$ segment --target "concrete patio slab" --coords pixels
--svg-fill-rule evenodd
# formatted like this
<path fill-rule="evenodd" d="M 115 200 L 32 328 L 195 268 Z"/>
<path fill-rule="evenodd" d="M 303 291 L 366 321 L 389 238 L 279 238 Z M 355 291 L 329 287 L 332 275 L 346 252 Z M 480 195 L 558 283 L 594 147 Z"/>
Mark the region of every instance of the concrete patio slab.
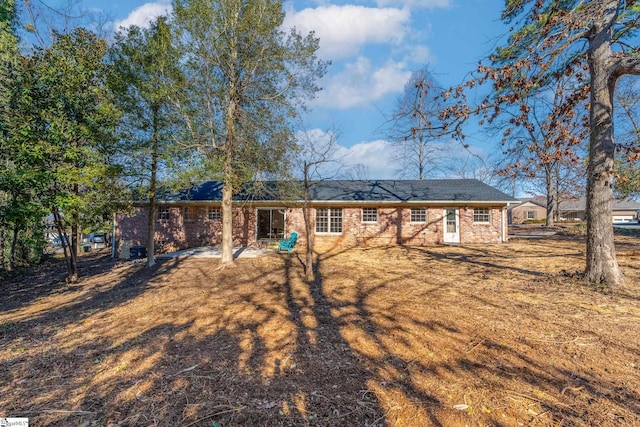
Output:
<path fill-rule="evenodd" d="M 221 258 L 221 246 L 206 246 L 204 247 L 191 248 L 175 252 L 165 254 L 161 254 L 156 256 L 157 259 L 181 258 Z M 233 258 L 253 258 L 272 254 L 276 252 L 274 249 L 247 247 L 233 247 Z"/>

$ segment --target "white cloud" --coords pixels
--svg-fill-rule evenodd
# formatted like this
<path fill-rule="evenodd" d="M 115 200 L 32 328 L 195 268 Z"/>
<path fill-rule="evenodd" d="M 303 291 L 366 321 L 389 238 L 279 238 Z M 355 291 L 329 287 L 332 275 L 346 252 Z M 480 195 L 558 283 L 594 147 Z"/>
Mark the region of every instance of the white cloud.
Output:
<path fill-rule="evenodd" d="M 171 12 L 172 8 L 170 0 L 161 0 L 159 1 L 150 3 L 146 3 L 135 9 L 123 20 L 115 22 L 114 27 L 117 30 L 122 27 L 126 28 L 133 25 L 141 27 L 148 27 L 151 22 L 160 15 L 165 15 Z"/>
<path fill-rule="evenodd" d="M 405 50 L 406 54 L 403 60 L 407 62 L 418 64 L 424 64 L 432 62 L 432 56 L 429 47 L 422 45 L 415 46 L 407 46 Z"/>
<path fill-rule="evenodd" d="M 356 178 L 381 179 L 390 179 L 397 177 L 398 169 L 392 159 L 396 157 L 396 146 L 385 140 L 376 140 L 368 142 L 362 142 L 349 147 L 338 146 L 338 156 L 345 165 L 347 176 L 349 167 L 354 167 L 358 165 L 363 165 L 366 169 L 366 177 L 359 176 Z"/>
<path fill-rule="evenodd" d="M 411 72 L 404 69 L 404 64 L 395 62 L 390 60 L 381 68 L 375 70 L 368 58 L 360 57 L 353 63 L 347 64 L 342 72 L 336 75 L 329 76 L 322 81 L 323 88 L 314 104 L 318 106 L 341 109 L 346 109 L 358 106 L 364 106 L 386 95 L 393 93 L 400 93 L 403 89 L 405 82 L 409 79 Z"/>
<path fill-rule="evenodd" d="M 448 8 L 452 6 L 452 0 L 378 0 L 377 2 L 378 6 L 384 7 L 387 6 L 410 7 L 415 8 L 432 9 L 439 8 Z"/>
<path fill-rule="evenodd" d="M 409 9 L 386 8 L 371 8 L 353 5 L 331 5 L 314 8 L 308 8 L 298 12 L 288 9 L 283 28 L 294 27 L 303 34 L 313 31 L 320 40 L 320 58 L 333 60 L 357 54 L 364 45 L 371 43 L 400 44 L 409 28 L 410 14 Z"/>
<path fill-rule="evenodd" d="M 385 140 L 376 140 L 358 143 L 350 147 L 342 146 L 337 142 L 330 161 L 320 165 L 318 175 L 311 178 L 316 179 L 323 177 L 350 179 L 390 179 L 396 177 L 399 168 L 391 160 L 396 158 L 397 147 Z M 340 137 L 332 131 L 315 128 L 299 132 L 297 136 L 303 148 L 310 143 L 320 152 L 333 141 L 337 141 Z"/>

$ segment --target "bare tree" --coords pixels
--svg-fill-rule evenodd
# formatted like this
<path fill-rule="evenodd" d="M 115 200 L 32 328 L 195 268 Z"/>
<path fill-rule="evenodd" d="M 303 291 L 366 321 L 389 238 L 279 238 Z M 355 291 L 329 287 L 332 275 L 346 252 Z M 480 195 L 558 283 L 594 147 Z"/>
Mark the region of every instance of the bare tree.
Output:
<path fill-rule="evenodd" d="M 398 174 L 403 177 L 412 177 L 422 180 L 442 169 L 445 157 L 446 145 L 437 143 L 444 132 L 444 126 L 440 119 L 440 113 L 444 108 L 444 100 L 440 95 L 443 90 L 426 67 L 413 72 L 409 80 L 405 85 L 404 92 L 398 99 L 395 109 L 386 122 L 384 131 L 389 140 L 399 147 L 398 156 L 395 160 L 400 162 L 402 166 L 398 170 Z"/>
<path fill-rule="evenodd" d="M 498 178 L 495 167 L 492 166 L 489 161 L 481 156 L 468 151 L 462 151 L 457 155 L 453 155 L 447 163 L 446 168 L 447 176 L 464 179 L 476 179 L 490 185 L 496 185 Z"/>
<path fill-rule="evenodd" d="M 14 0 L 20 5 L 19 9 L 22 15 L 22 21 L 24 21 L 22 39 L 32 45 L 42 47 L 52 44 L 54 31 L 61 33 L 66 33 L 78 27 L 83 27 L 91 31 L 100 38 L 106 39 L 112 35 L 113 17 L 101 11 L 83 7 L 83 0 L 66 0 L 62 1 L 44 0 Z"/>
<path fill-rule="evenodd" d="M 338 177 L 351 180 L 365 180 L 370 179 L 370 168 L 366 165 L 362 163 L 357 163 L 350 166 L 345 166 L 342 170 Z"/>
<path fill-rule="evenodd" d="M 312 230 L 310 199 L 312 186 L 314 182 L 331 179 L 340 173 L 341 161 L 336 157 L 337 151 L 337 140 L 339 135 L 335 129 L 325 132 L 317 130 L 302 132 L 298 134 L 298 145 L 299 149 L 294 160 L 297 170 L 302 179 L 302 209 L 304 221 L 306 242 L 305 269 L 306 280 L 310 282 L 314 280 L 314 234 Z"/>
<path fill-rule="evenodd" d="M 506 109 L 504 116 L 508 117 L 507 123 L 502 124 L 508 130 L 504 132 L 502 143 L 505 148 L 505 153 L 509 164 L 498 173 L 507 175 L 519 170 L 533 182 L 543 181 L 543 193 L 546 198 L 546 226 L 553 226 L 560 201 L 560 187 L 564 184 L 558 180 L 562 177 L 568 178 L 576 175 L 566 173 L 568 169 L 578 170 L 583 164 L 582 160 L 588 131 L 584 96 L 574 100 L 571 110 L 566 108 L 568 94 L 575 90 L 574 85 L 581 87 L 585 84 L 577 81 L 570 76 L 560 76 L 547 91 L 531 96 L 525 96 L 515 106 L 516 112 Z M 513 127 L 514 122 L 518 121 L 523 110 L 528 114 L 527 126 Z"/>
<path fill-rule="evenodd" d="M 640 92 L 637 81 L 627 78 L 620 81 L 615 99 L 618 112 L 616 118 L 618 125 L 618 149 L 616 163 L 616 194 L 621 197 L 640 194 Z"/>
<path fill-rule="evenodd" d="M 587 216 L 587 242 L 585 278 L 588 282 L 599 286 L 614 287 L 621 285 L 624 280 L 616 258 L 612 222 L 615 142 L 613 128 L 613 95 L 616 82 L 623 74 L 640 75 L 640 58 L 637 54 L 636 32 L 640 25 L 640 8 L 635 0 L 612 0 L 596 1 L 506 0 L 502 19 L 511 26 L 508 44 L 498 48 L 491 58 L 491 66 L 480 64 L 478 70 L 479 76 L 464 83 L 468 87 L 487 82 L 492 82 L 494 99 L 487 97 L 476 107 L 469 106 L 465 99 L 463 85 L 445 94 L 463 100 L 443 111 L 443 116 L 451 121 L 450 130 L 457 134 L 462 134 L 462 123 L 472 115 L 479 113 L 492 120 L 501 114 L 505 105 L 519 105 L 522 99 L 545 90 L 562 75 L 572 75 L 578 82 L 586 81 L 565 98 L 566 118 L 584 96 L 589 97 L 589 150 L 587 168 L 586 212 Z M 513 126 L 528 128 L 532 122 L 528 111 L 525 107 L 515 120 Z"/>

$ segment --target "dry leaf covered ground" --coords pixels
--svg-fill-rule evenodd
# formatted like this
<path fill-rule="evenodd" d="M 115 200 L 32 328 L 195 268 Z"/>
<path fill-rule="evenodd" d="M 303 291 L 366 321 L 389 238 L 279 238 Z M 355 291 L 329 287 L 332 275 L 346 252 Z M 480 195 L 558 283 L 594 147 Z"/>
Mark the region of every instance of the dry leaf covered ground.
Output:
<path fill-rule="evenodd" d="M 81 270 L 85 275 L 77 285 L 64 284 L 62 264 L 55 262 L 6 281 L 1 286 L 0 339 L 0 416 L 29 417 L 33 426 L 152 426 L 384 426 L 515 426 L 519 425 L 624 426 L 640 425 L 640 237 L 618 236 L 617 251 L 628 285 L 609 294 L 582 284 L 575 273 L 584 268 L 584 239 L 561 237 L 514 240 L 505 245 L 362 248 L 335 250 L 319 256 L 319 273 L 315 284 L 305 284 L 300 257 L 287 254 L 237 260 L 234 267 L 218 269 L 218 260 L 201 259 L 166 260 L 150 271 L 140 262 L 112 261 L 105 252 L 83 254 Z"/>

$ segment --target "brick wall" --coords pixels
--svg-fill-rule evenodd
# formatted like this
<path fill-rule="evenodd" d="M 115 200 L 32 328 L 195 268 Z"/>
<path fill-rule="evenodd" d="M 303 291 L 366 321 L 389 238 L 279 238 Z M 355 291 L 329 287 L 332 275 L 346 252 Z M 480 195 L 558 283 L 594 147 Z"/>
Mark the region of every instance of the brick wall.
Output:
<path fill-rule="evenodd" d="M 156 221 L 155 240 L 158 250 L 162 252 L 169 252 L 194 247 L 221 244 L 222 224 L 220 220 L 208 220 L 208 207 L 194 207 L 196 216 L 191 220 L 184 219 L 182 206 L 174 206 L 169 208 L 169 219 Z M 137 245 L 147 246 L 147 228 L 148 208 L 136 207 L 132 215 L 126 214 L 118 214 L 117 223 L 116 239 L 130 246 Z M 244 208 L 234 209 L 233 228 L 234 245 L 248 246 L 255 243 L 255 231 L 256 217 L 254 209 Z"/>
<path fill-rule="evenodd" d="M 440 207 L 427 208 L 427 221 L 416 223 L 410 222 L 410 209 L 405 207 L 378 208 L 378 221 L 374 223 L 366 223 L 362 221 L 362 209 L 358 207 L 344 207 L 343 212 L 343 232 L 338 234 L 315 234 L 315 244 L 318 249 L 369 245 L 373 246 L 398 244 L 417 245 L 443 244 L 443 222 L 444 209 Z M 222 225 L 219 220 L 207 220 L 207 207 L 193 207 L 196 211 L 194 220 L 184 220 L 182 207 L 174 206 L 169 209 L 169 219 L 156 222 L 155 241 L 163 251 L 172 251 L 192 247 L 220 244 Z M 503 208 L 495 207 L 491 209 L 490 223 L 473 223 L 473 208 L 460 208 L 460 243 L 498 243 L 502 241 L 502 220 L 505 216 Z M 147 245 L 147 208 L 137 207 L 132 215 L 122 214 L 118 215 L 117 239 L 129 245 Z M 256 210 L 252 208 L 235 208 L 233 221 L 234 227 L 234 245 L 256 245 Z M 293 230 L 299 234 L 298 246 L 306 246 L 302 208 L 287 208 L 286 213 L 286 231 L 287 237 Z M 310 209 L 311 231 L 315 231 L 315 209 Z"/>
<path fill-rule="evenodd" d="M 460 209 L 460 221 L 461 243 L 500 243 L 502 240 L 502 224 L 504 210 L 499 208 L 492 208 L 490 211 L 490 223 L 473 223 L 473 209 L 469 208 L 468 210 Z M 503 218 L 506 222 L 506 213 Z M 506 230 L 505 232 L 505 240 L 506 238 Z"/>
<path fill-rule="evenodd" d="M 320 249 L 329 249 L 333 247 L 344 247 L 360 245 L 389 245 L 393 244 L 424 245 L 443 243 L 443 222 L 444 208 L 427 208 L 427 222 L 414 223 L 410 222 L 410 208 L 378 208 L 378 221 L 374 223 L 362 223 L 362 209 L 358 207 L 344 207 L 343 212 L 343 232 L 339 234 L 315 234 L 315 246 Z M 502 241 L 502 217 L 504 210 L 500 208 L 491 208 L 490 223 L 473 223 L 473 208 L 460 208 L 460 243 L 498 243 Z M 301 246 L 306 245 L 304 234 L 304 223 L 301 209 L 287 209 L 287 232 L 296 231 L 300 235 L 298 241 Z M 311 209 L 311 229 L 315 231 L 315 211 Z"/>

